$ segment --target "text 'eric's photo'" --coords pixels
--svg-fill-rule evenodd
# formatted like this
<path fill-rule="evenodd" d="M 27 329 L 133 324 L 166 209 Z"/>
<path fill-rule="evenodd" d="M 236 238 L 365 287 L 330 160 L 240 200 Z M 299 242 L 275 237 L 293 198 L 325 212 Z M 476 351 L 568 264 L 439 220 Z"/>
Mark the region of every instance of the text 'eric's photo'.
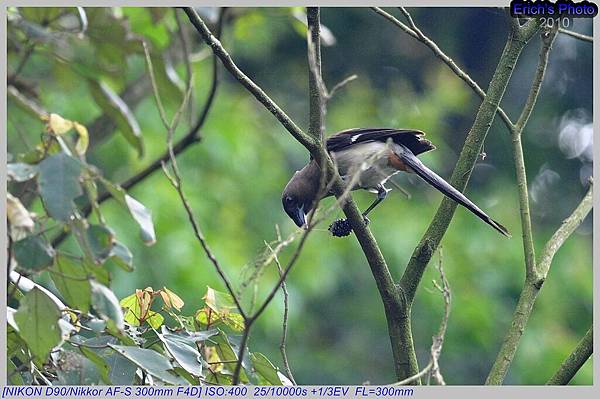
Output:
<path fill-rule="evenodd" d="M 6 171 L 5 296 L 3 397 L 47 396 L 178 397 L 416 397 L 428 385 L 593 385 L 593 70 L 593 25 L 599 8 L 591 2 L 521 0 L 497 6 L 341 7 L 268 6 L 254 7 L 6 6 Z"/>

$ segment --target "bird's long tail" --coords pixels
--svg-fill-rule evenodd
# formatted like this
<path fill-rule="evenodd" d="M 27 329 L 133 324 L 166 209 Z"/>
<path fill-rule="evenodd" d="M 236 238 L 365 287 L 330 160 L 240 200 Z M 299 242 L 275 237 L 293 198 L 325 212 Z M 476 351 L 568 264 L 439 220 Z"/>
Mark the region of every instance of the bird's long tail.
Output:
<path fill-rule="evenodd" d="M 435 188 L 448 197 L 452 199 L 466 208 L 506 237 L 512 237 L 507 229 L 499 223 L 491 218 L 463 194 L 444 180 L 434 172 L 428 168 L 413 154 L 409 150 L 405 150 L 401 154 L 397 154 L 407 166 L 428 183 Z"/>

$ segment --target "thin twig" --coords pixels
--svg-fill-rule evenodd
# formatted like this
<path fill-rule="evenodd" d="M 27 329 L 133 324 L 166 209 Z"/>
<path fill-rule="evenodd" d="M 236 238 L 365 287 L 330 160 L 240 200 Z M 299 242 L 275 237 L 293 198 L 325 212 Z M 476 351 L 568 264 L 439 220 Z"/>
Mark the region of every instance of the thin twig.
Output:
<path fill-rule="evenodd" d="M 206 255 L 223 281 L 229 293 L 232 297 L 240 314 L 246 320 L 246 315 L 239 300 L 236 295 L 231 283 L 225 274 L 223 269 L 208 245 L 186 197 L 183 191 L 182 181 L 177 164 L 177 162 L 173 147 L 173 134 L 179 122 L 181 116 L 186 106 L 192 91 L 192 78 L 190 77 L 187 83 L 187 88 L 185 97 L 173 118 L 169 123 L 164 112 L 164 108 L 161 112 L 162 107 L 162 103 L 154 75 L 151 58 L 146 47 L 144 46 L 146 56 L 146 60 L 150 75 L 156 102 L 164 125 L 167 130 L 167 145 L 173 176 L 169 174 L 164 163 L 163 168 L 165 174 L 177 192 L 184 207 L 195 235 L 202 247 Z"/>
<path fill-rule="evenodd" d="M 179 40 L 181 44 L 181 49 L 183 61 L 185 69 L 186 77 L 186 81 L 190 81 L 192 77 L 192 68 L 190 58 L 189 45 L 189 41 L 182 23 L 179 13 L 178 9 L 174 8 L 173 11 L 175 18 L 177 26 L 177 33 Z M 188 112 L 189 116 L 189 122 L 191 125 L 193 121 L 194 99 L 193 92 L 189 102 Z"/>
<path fill-rule="evenodd" d="M 561 225 L 548 241 L 542 251 L 537 266 L 538 277 L 545 279 L 547 275 L 554 256 L 564 243 L 583 221 L 592 209 L 593 205 L 593 182 L 590 178 L 590 185 L 588 191 L 580 203 L 570 216 L 561 223 Z"/>
<path fill-rule="evenodd" d="M 342 89 L 348 84 L 353 81 L 357 79 L 359 77 L 355 74 L 352 75 L 347 77 L 333 86 L 333 88 L 328 92 L 327 97 L 327 101 L 331 100 L 335 95 L 337 91 L 341 90 Z"/>
<path fill-rule="evenodd" d="M 593 43 L 593 37 L 562 28 L 557 29 L 559 32 L 567 35 L 577 39 L 591 43 Z"/>
<path fill-rule="evenodd" d="M 193 145 L 201 141 L 199 133 L 206 121 L 214 103 L 218 91 L 219 83 L 218 61 L 216 56 L 213 56 L 212 82 L 201 112 L 196 122 L 181 139 L 174 144 L 173 149 L 173 153 L 177 156 Z M 170 160 L 170 155 L 168 150 L 145 168 L 120 184 L 120 187 L 127 191 L 136 186 L 162 167 L 162 164 Z M 68 236 L 69 232 L 62 232 L 52 240 L 52 246 L 55 247 L 61 244 Z M 99 205 L 112 197 L 109 192 L 104 191 L 98 195 L 97 201 Z M 216 37 L 220 37 L 221 32 L 224 19 L 224 8 L 217 24 L 217 29 L 215 33 Z M 90 205 L 86 205 L 81 212 L 85 216 L 89 215 L 92 209 Z"/>
<path fill-rule="evenodd" d="M 419 372 L 414 375 L 396 383 L 391 386 L 406 385 L 417 381 L 422 377 L 427 376 L 428 384 L 431 376 L 438 385 L 445 385 L 444 379 L 440 371 L 439 362 L 439 358 L 441 354 L 448 323 L 451 305 L 451 290 L 447 279 L 443 270 L 443 256 L 442 249 L 440 246 L 439 255 L 439 261 L 437 267 L 442 283 L 441 285 L 434 280 L 432 280 L 433 285 L 442 295 L 444 302 L 444 313 L 437 333 L 432 338 L 432 345 L 430 351 L 430 358 L 428 364 Z"/>
<path fill-rule="evenodd" d="M 533 236 L 531 219 L 529 207 L 529 200 L 527 178 L 521 136 L 523 131 L 532 112 L 539 94 L 547 66 L 549 55 L 553 41 L 556 36 L 556 30 L 542 33 L 542 46 L 539 53 L 539 61 L 528 96 L 512 133 L 513 156 L 515 165 L 518 190 L 519 194 L 520 214 L 521 218 L 523 247 L 527 274 L 533 277 L 536 271 L 535 256 L 535 249 L 533 243 Z"/>
<path fill-rule="evenodd" d="M 185 7 L 184 10 L 190 21 L 194 26 L 205 42 L 210 46 L 214 53 L 222 62 L 225 68 L 260 102 L 265 106 L 269 112 L 273 114 L 284 127 L 301 143 L 315 155 L 318 153 L 318 143 L 300 129 L 291 119 L 263 90 L 238 68 L 227 51 L 223 47 L 219 40 L 213 35 L 204 22 L 198 15 L 194 9 L 190 7 Z"/>
<path fill-rule="evenodd" d="M 483 100 L 486 94 L 476 82 L 465 72 L 447 55 L 441 50 L 435 42 L 428 37 L 417 27 L 409 13 L 404 7 L 399 7 L 408 20 L 412 27 L 410 28 L 395 17 L 378 7 L 372 7 L 373 11 L 387 19 L 406 33 L 424 44 L 441 60 Z M 513 124 L 506 112 L 499 106 L 497 111 L 507 128 L 512 132 Z"/>
<path fill-rule="evenodd" d="M 541 272 L 536 262 L 531 219 L 529 207 L 529 198 L 527 184 L 527 178 L 521 136 L 534 107 L 541 88 L 548 61 L 549 53 L 557 32 L 557 28 L 541 32 L 542 44 L 539 54 L 538 64 L 527 99 L 513 131 L 512 136 L 513 157 L 515 165 L 517 183 L 519 195 L 520 215 L 522 230 L 522 237 L 526 276 L 524 285 L 510 326 L 486 380 L 486 384 L 501 384 L 504 380 L 518 347 L 519 342 L 533 309 L 534 304 L 540 289 L 547 275 Z"/>
<path fill-rule="evenodd" d="M 281 289 L 283 293 L 283 298 L 284 308 L 282 326 L 282 335 L 280 345 L 280 351 L 281 353 L 285 371 L 288 377 L 295 386 L 296 383 L 290 368 L 288 357 L 287 358 L 286 346 L 288 330 L 289 302 L 289 295 L 286 283 L 284 279 L 281 285 Z M 280 277 L 283 275 L 283 269 L 281 265 L 278 257 L 276 253 L 271 249 L 270 245 L 267 245 L 274 255 L 274 260 L 278 270 Z"/>
<path fill-rule="evenodd" d="M 397 317 L 401 310 L 403 301 L 379 247 L 374 237 L 365 222 L 360 211 L 350 196 L 343 204 L 343 210 L 355 234 L 370 267 L 383 303 L 386 314 L 394 358 L 394 365 L 399 380 L 413 374 L 412 370 L 418 371 L 414 349 L 407 354 L 404 350 L 406 345 L 412 345 L 412 337 L 406 334 L 407 318 Z M 292 135 L 299 142 L 319 161 L 323 161 L 320 165 L 326 172 L 327 177 L 331 183 L 331 191 L 337 198 L 344 192 L 345 186 L 335 168 L 333 162 L 324 149 L 323 144 L 316 141 L 309 135 L 300 130 L 297 126 L 264 92 L 238 68 L 221 44 L 212 34 L 194 10 L 190 8 L 184 8 L 190 20 L 204 40 L 221 60 L 228 71 L 258 100 L 266 107 Z M 410 365 L 409 369 L 405 370 L 406 363 Z M 285 270 L 283 278 L 289 272 Z"/>

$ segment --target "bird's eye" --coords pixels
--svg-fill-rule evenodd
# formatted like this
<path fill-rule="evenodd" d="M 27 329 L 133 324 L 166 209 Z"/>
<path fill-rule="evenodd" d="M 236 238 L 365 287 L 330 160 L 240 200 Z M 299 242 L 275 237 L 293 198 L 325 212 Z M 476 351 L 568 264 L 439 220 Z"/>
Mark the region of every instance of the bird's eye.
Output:
<path fill-rule="evenodd" d="M 293 202 L 293 198 L 291 196 L 287 196 L 285 199 L 285 201 L 289 203 Z"/>

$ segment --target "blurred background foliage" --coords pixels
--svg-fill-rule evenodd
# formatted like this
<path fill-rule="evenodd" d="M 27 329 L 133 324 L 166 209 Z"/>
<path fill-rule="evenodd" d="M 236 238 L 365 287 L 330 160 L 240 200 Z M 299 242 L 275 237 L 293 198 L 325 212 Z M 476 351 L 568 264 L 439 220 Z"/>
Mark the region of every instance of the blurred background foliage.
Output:
<path fill-rule="evenodd" d="M 77 13 L 63 9 L 20 9 L 26 25 L 8 31 L 8 81 L 50 111 L 87 125 L 91 146 L 86 159 L 112 181 L 121 182 L 144 168 L 165 151 L 165 134 L 152 95 L 138 38 L 149 41 L 161 79 L 159 83 L 168 114 L 172 114 L 181 100 L 185 68 L 173 10 L 153 8 L 86 8 L 88 28 L 79 34 Z M 329 87 L 351 74 L 359 76 L 331 100 L 325 126 L 328 134 L 345 128 L 379 126 L 423 129 L 438 148 L 421 159 L 443 177 L 449 177 L 481 100 L 422 45 L 367 8 L 323 8 L 321 21 L 327 28 L 323 52 L 323 75 Z M 238 286 L 268 242 L 275 239 L 277 224 L 285 236 L 296 229 L 281 209 L 280 194 L 289 177 L 309 160 L 307 152 L 235 81 L 221 69 L 217 98 L 200 133 L 202 140 L 178 156 L 186 193 L 214 252 Z M 443 241 L 444 267 L 452 289 L 453 304 L 440 365 L 449 384 L 482 384 L 509 325 L 524 276 L 518 205 L 509 134 L 497 117 L 485 143 L 485 158 L 477 164 L 466 194 L 512 231 L 514 237 L 507 241 L 463 209 L 458 210 Z M 287 281 L 290 292 L 288 354 L 297 382 L 304 384 L 333 384 L 390 383 L 394 378 L 392 359 L 382 305 L 369 270 L 354 237 L 334 239 L 326 229 L 328 221 L 310 237 L 300 259 Z M 592 169 L 592 45 L 560 34 L 555 42 L 542 92 L 523 138 L 531 198 L 537 251 L 582 198 Z M 181 296 L 190 311 L 197 308 L 208 286 L 224 289 L 216 273 L 197 243 L 175 192 L 160 169 L 129 192 L 153 211 L 157 242 L 148 248 L 138 239 L 138 229 L 112 199 L 102 204 L 103 213 L 116 235 L 133 253 L 135 270 L 130 273 L 114 268 L 111 287 L 121 299 L 137 288 L 166 286 Z M 553 373 L 592 323 L 592 221 L 591 215 L 557 254 L 507 379 L 508 384 L 543 384 Z M 303 8 L 232 8 L 226 13 L 222 41 L 242 70 L 258 83 L 301 126 L 308 126 L 306 47 Z M 485 89 L 505 42 L 507 27 L 503 10 L 490 8 L 411 8 L 416 24 Z M 393 179 L 411 194 L 409 200 L 396 189 L 371 217 L 371 228 L 395 277 L 399 277 L 441 200 L 441 195 L 413 176 L 398 176 Z M 429 282 L 438 275 L 429 266 L 412 310 L 414 337 L 421 365 L 427 362 L 429 348 L 443 311 L 443 299 Z M 212 58 L 182 13 L 185 32 L 191 44 L 195 88 L 191 110 L 175 134 L 178 139 L 195 121 L 211 83 Z M 125 100 L 138 120 L 140 140 L 126 123 L 105 131 L 93 122 L 104 113 L 87 80 L 102 82 Z M 279 352 L 283 303 L 279 293 L 251 334 L 250 346 L 281 366 Z M 29 151 L 38 141 L 43 125 L 10 99 L 8 103 L 8 157 Z M 539 42 L 537 36 L 522 55 L 501 106 L 515 119 L 525 99 L 537 61 Z M 260 281 L 258 295 L 263 298 L 277 280 L 277 270 L 271 264 Z M 12 184 L 8 189 L 34 211 L 43 212 L 40 202 L 27 203 L 27 187 Z M 574 377 L 573 384 L 592 384 L 592 360 Z M 575 31 L 591 34 L 591 20 L 571 20 Z M 198 11 L 214 27 L 218 9 L 202 8 Z M 370 193 L 357 193 L 353 196 L 363 208 L 373 199 Z M 284 263 L 293 251 L 289 247 L 281 256 Z M 71 237 L 61 247 L 76 248 Z M 244 293 L 248 303 L 251 288 Z"/>

